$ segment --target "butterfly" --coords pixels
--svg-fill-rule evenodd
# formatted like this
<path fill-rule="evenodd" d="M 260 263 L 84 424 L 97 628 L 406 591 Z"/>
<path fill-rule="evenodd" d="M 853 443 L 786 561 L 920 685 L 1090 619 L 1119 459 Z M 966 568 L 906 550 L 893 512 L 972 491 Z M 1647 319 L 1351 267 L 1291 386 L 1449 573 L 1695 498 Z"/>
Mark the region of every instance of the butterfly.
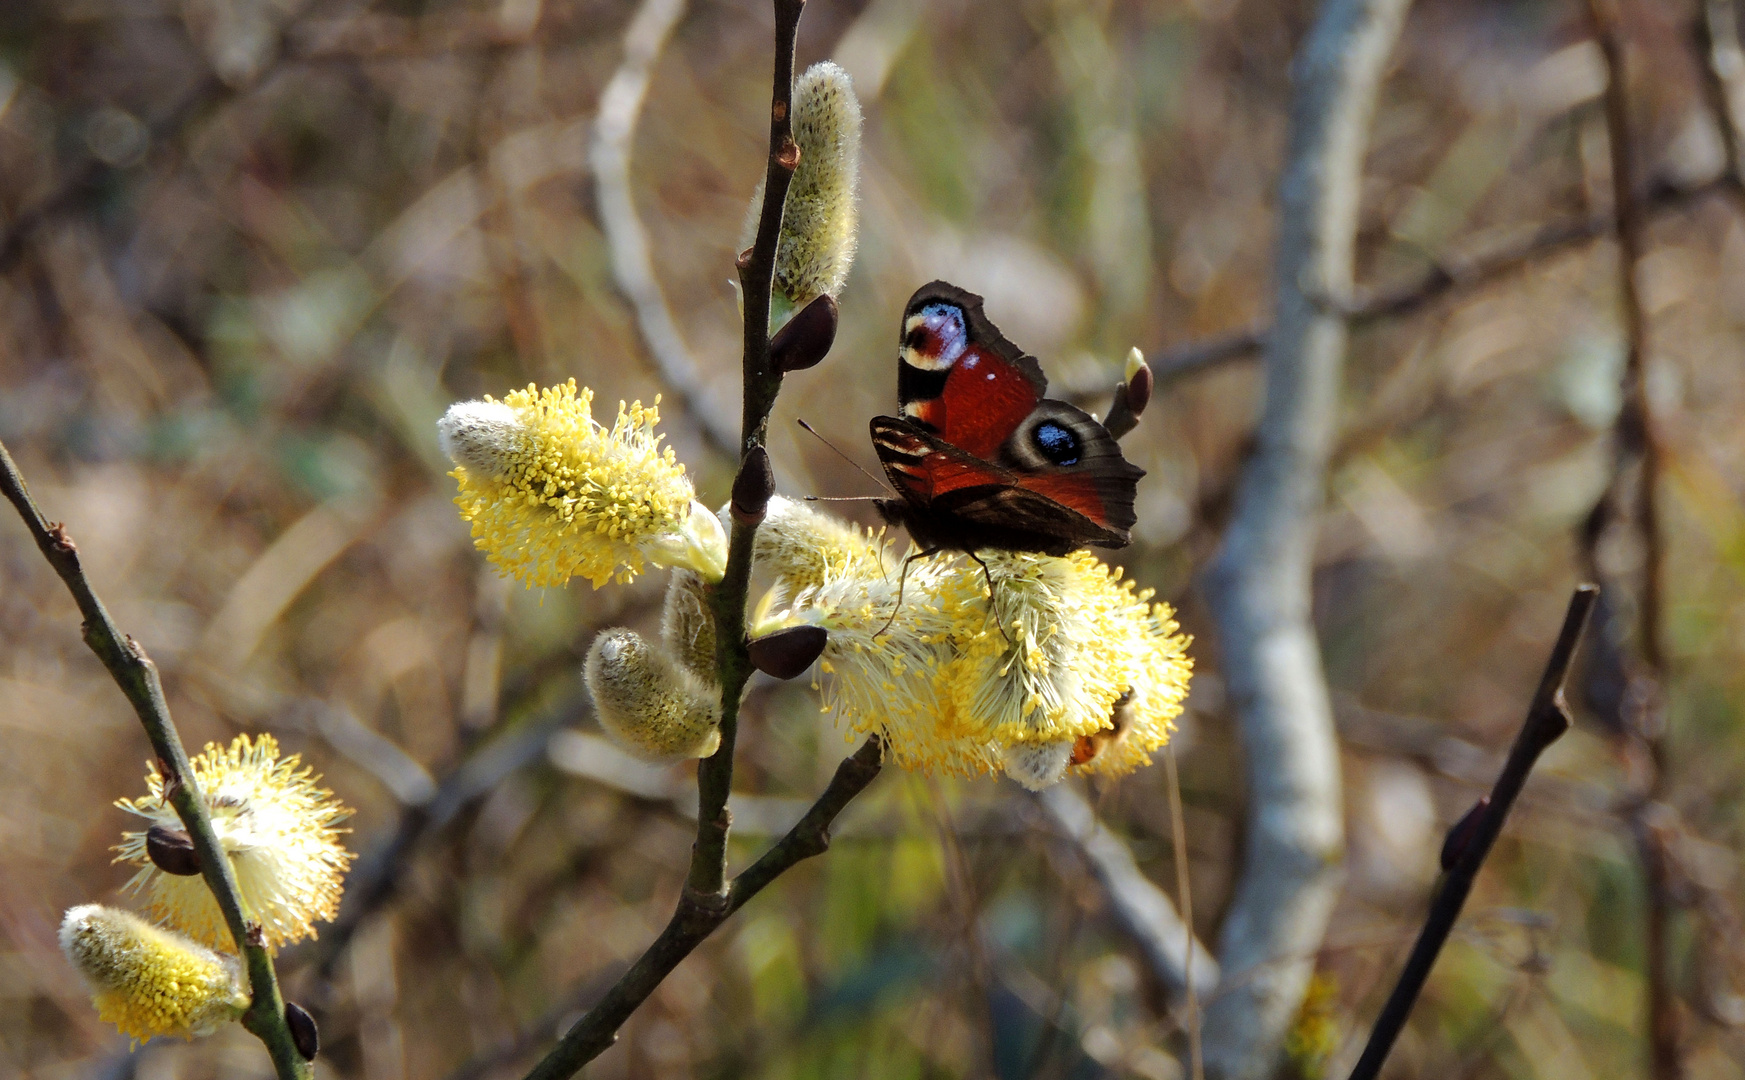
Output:
<path fill-rule="evenodd" d="M 981 297 L 941 280 L 923 286 L 908 300 L 899 347 L 898 394 L 901 416 L 875 416 L 869 424 L 874 448 L 899 498 L 877 500 L 876 507 L 888 523 L 904 526 L 923 551 L 997 549 L 1061 555 L 1085 546 L 1120 548 L 1130 543 L 1136 483 L 1145 473 L 1124 458 L 1114 437 L 1096 418 L 1067 403 L 1044 397 L 1048 385 L 1038 361 L 1007 339 L 985 315 Z"/>

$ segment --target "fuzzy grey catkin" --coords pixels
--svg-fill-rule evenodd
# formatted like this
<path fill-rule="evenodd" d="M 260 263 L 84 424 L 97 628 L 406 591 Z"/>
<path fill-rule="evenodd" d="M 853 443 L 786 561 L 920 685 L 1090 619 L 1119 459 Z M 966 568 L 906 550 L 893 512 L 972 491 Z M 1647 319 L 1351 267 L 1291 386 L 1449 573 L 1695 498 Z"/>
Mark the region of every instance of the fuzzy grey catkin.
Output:
<path fill-rule="evenodd" d="M 692 570 L 674 570 L 665 599 L 662 618 L 662 639 L 669 654 L 703 684 L 712 689 L 719 687 L 716 672 L 716 638 L 713 618 L 703 592 L 704 584 L 701 577 Z"/>
<path fill-rule="evenodd" d="M 647 756 L 659 758 L 708 757 L 719 745 L 719 700 L 711 688 L 661 649 L 632 630 L 621 628 L 603 631 L 591 645 L 584 669 L 585 680 L 603 728 L 628 747 Z"/>
<path fill-rule="evenodd" d="M 794 312 L 820 295 L 838 296 L 846 281 L 857 246 L 859 156 L 862 113 L 847 72 L 827 60 L 809 67 L 795 82 L 792 101 L 792 133 L 801 155 L 786 196 L 775 269 L 774 288 L 777 317 Z M 751 245 L 762 203 L 761 185 L 751 204 L 743 247 Z"/>

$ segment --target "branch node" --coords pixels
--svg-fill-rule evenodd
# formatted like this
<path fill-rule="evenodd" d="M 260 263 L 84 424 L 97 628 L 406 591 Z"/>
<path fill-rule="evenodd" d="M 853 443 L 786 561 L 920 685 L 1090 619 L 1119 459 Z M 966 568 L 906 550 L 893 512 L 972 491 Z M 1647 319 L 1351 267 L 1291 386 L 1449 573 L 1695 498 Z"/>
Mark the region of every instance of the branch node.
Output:
<path fill-rule="evenodd" d="M 800 160 L 801 154 L 799 146 L 790 136 L 784 136 L 783 140 L 776 158 L 777 164 L 791 172 L 796 168 Z"/>

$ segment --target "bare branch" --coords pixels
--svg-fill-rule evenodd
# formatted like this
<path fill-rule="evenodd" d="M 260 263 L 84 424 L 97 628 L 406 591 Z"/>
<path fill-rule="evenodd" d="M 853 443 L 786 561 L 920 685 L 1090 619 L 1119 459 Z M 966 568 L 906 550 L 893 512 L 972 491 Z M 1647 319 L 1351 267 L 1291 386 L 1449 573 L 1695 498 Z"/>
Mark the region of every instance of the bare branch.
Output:
<path fill-rule="evenodd" d="M 1405 1023 L 1462 908 L 1479 871 L 1539 756 L 1571 726 L 1562 693 L 1570 664 L 1600 590 L 1595 585 L 1583 584 L 1574 591 L 1559 635 L 1523 725 L 1490 795 L 1454 826 L 1444 851 L 1455 856 L 1401 975 L 1376 1022 L 1362 1056 L 1351 1074 L 1351 1080 L 1374 1080 Z"/>
<path fill-rule="evenodd" d="M 1636 274 L 1646 249 L 1645 220 L 1635 190 L 1634 175 L 1639 156 L 1630 110 L 1626 41 L 1617 0 L 1588 0 L 1588 10 L 1604 56 L 1608 76 L 1604 100 L 1612 178 L 1613 230 L 1617 243 L 1618 300 L 1626 347 L 1621 406 L 1613 428 L 1613 475 L 1581 534 L 1583 559 L 1596 576 L 1601 565 L 1599 548 L 1614 525 L 1634 529 L 1643 553 L 1634 596 L 1636 657 L 1626 659 L 1620 647 L 1607 651 L 1622 668 L 1628 714 L 1613 730 L 1628 755 L 1645 766 L 1648 782 L 1627 810 L 1645 880 L 1644 975 L 1650 1062 L 1655 1080 L 1677 1080 L 1685 1074 L 1680 1052 L 1681 1018 L 1672 981 L 1672 860 L 1665 831 L 1657 826 L 1666 777 L 1663 747 L 1665 659 L 1663 623 L 1665 543 L 1659 500 L 1662 454 L 1647 391 L 1648 325 Z M 1612 591 L 1623 592 L 1625 584 L 1615 575 L 1600 578 Z M 1624 635 L 1613 631 L 1607 644 L 1621 645 Z M 1608 613 L 1620 611 L 1618 604 L 1607 602 Z M 1731 118 L 1724 113 L 1717 119 L 1726 126 Z M 1730 159 L 1726 177 L 1737 164 Z"/>
<path fill-rule="evenodd" d="M 266 1045 L 279 1080 L 310 1080 L 314 1070 L 294 1045 L 273 965 L 258 923 L 249 919 L 232 866 L 213 829 L 208 809 L 167 706 L 157 667 L 138 643 L 120 631 L 86 578 L 76 545 L 63 526 L 46 521 L 5 446 L 0 442 L 0 491 L 14 505 L 41 551 L 71 592 L 83 617 L 83 637 L 134 708 L 151 743 L 164 776 L 165 796 L 175 809 L 198 852 L 201 872 L 220 908 L 240 956 L 244 957 L 251 988 L 251 1003 L 241 1021 Z"/>
<path fill-rule="evenodd" d="M 836 815 L 876 777 L 881 767 L 882 744 L 875 735 L 839 766 L 830 784 L 803 818 L 781 840 L 741 874 L 724 894 L 698 895 L 687 882 L 675 912 L 662 934 L 528 1075 L 526 1080 L 565 1080 L 612 1044 L 619 1028 L 664 978 L 741 905 L 781 874 L 804 859 L 820 854 L 829 846 L 829 829 Z"/>
<path fill-rule="evenodd" d="M 1489 286 L 1533 266 L 1544 259 L 1612 234 L 1614 215 L 1608 210 L 1582 218 L 1545 224 L 1514 240 L 1476 254 L 1444 260 L 1416 279 L 1362 292 L 1342 308 L 1353 327 L 1414 314 L 1441 300 Z M 1148 361 L 1158 382 L 1172 381 L 1259 354 L 1273 331 L 1264 325 L 1148 354 Z M 1639 198 L 1643 211 L 1651 217 L 1683 211 L 1711 195 L 1731 193 L 1736 184 L 1728 174 L 1684 188 L 1657 183 Z"/>
<path fill-rule="evenodd" d="M 1343 845 L 1338 751 L 1318 648 L 1309 619 L 1312 547 L 1334 432 L 1347 333 L 1362 162 L 1379 86 L 1410 0 L 1325 0 L 1296 61 L 1289 146 L 1281 184 L 1274 326 L 1265 353 L 1266 395 L 1254 454 L 1244 468 L 1231 525 L 1205 581 L 1218 626 L 1226 676 L 1243 741 L 1250 799 L 1244 866 L 1218 947 L 1224 980 L 1240 979 L 1207 1004 L 1204 1037 L 1208 1074 L 1229 1080 L 1267 1075 L 1300 1003 L 1337 894 Z"/>
<path fill-rule="evenodd" d="M 1097 821 L 1093 808 L 1077 791 L 1064 781 L 1040 792 L 1035 797 L 1057 827 L 1075 845 L 1107 893 L 1118 921 L 1139 946 L 1153 974 L 1176 996 L 1184 995 L 1189 983 L 1191 965 L 1194 989 L 1203 998 L 1218 983 L 1219 967 L 1205 945 L 1194 939 L 1170 898 L 1140 871 L 1127 844 Z M 1189 961 L 1190 941 L 1193 955 Z"/>
<path fill-rule="evenodd" d="M 686 6 L 685 0 L 643 0 L 625 33 L 623 61 L 603 90 L 588 152 L 595 177 L 599 223 L 608 245 L 615 282 L 632 305 L 641 335 L 665 386 L 693 418 L 710 446 L 729 458 L 737 458 L 738 440 L 731 417 L 709 407 L 696 360 L 683 339 L 657 278 L 646 233 L 637 210 L 631 188 L 630 161 L 633 140 L 654 65 Z"/>

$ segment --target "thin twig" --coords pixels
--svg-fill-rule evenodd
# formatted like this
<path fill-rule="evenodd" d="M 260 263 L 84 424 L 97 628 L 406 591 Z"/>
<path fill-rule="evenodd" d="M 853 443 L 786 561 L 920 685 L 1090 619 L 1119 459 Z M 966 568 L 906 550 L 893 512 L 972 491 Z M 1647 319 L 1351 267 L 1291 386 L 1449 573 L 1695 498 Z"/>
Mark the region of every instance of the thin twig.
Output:
<path fill-rule="evenodd" d="M 19 512 L 45 558 L 66 584 L 83 616 L 83 639 L 103 663 L 138 715 L 157 756 L 166 798 L 174 807 L 198 852 L 201 871 L 220 908 L 248 972 L 253 999 L 241 1022 L 266 1045 L 279 1080 L 310 1080 L 314 1071 L 297 1049 L 284 1016 L 284 1005 L 261 925 L 250 917 L 240 894 L 232 865 L 213 829 L 207 807 L 167 705 L 157 667 L 138 643 L 118 629 L 86 578 L 76 545 L 63 526 L 46 521 L 5 446 L 0 442 L 0 489 Z"/>
<path fill-rule="evenodd" d="M 1174 742 L 1165 747 L 1165 765 L 1171 815 L 1171 835 L 1176 867 L 1177 901 L 1184 922 L 1191 932 L 1193 919 L 1190 873 L 1182 796 Z M 1204 1080 L 1204 1069 L 1198 998 L 1193 982 L 1193 950 L 1189 950 L 1185 959 L 1185 970 L 1187 1017 L 1186 1025 L 1189 1043 L 1192 1080 Z"/>
<path fill-rule="evenodd" d="M 737 457 L 738 439 L 731 420 L 708 406 L 698 363 L 685 342 L 661 288 L 650 253 L 649 241 L 631 193 L 630 162 L 633 139 L 655 62 L 686 7 L 686 0 L 643 0 L 624 35 L 624 58 L 602 93 L 588 153 L 595 177 L 598 219 L 609 249 L 615 283 L 632 305 L 641 334 L 664 385 L 694 419 L 711 447 L 731 460 Z"/>
<path fill-rule="evenodd" d="M 1571 723 L 1562 691 L 1570 664 L 1599 592 L 1596 585 L 1584 584 L 1576 588 L 1546 668 L 1508 758 L 1487 800 L 1475 808 L 1477 816 L 1457 823 L 1456 854 L 1401 975 L 1378 1018 L 1350 1080 L 1374 1080 L 1405 1023 L 1495 841 L 1539 756 L 1567 730 Z"/>
<path fill-rule="evenodd" d="M 1316 519 L 1334 438 L 1347 340 L 1364 151 L 1381 83 L 1410 0 L 1322 0 L 1314 25 L 1294 61 L 1289 143 L 1279 189 L 1278 250 L 1274 274 L 1276 324 L 1267 341 L 1265 402 L 1252 455 L 1243 468 L 1230 527 L 1204 580 L 1224 655 L 1224 670 L 1241 737 L 1250 802 L 1241 872 L 1221 935 L 1218 954 L 1225 979 L 1253 971 L 1245 983 L 1213 997 L 1203 1013 L 1206 1069 L 1223 1080 L 1251 1080 L 1271 1074 L 1275 1056 L 1299 1008 L 1339 891 L 1343 824 L 1339 758 L 1328 693 L 1310 613 L 1310 585 Z"/>
<path fill-rule="evenodd" d="M 1745 148 L 1740 145 L 1745 137 L 1740 128 L 1745 127 L 1745 50 L 1740 41 L 1737 10 L 1733 0 L 1699 0 L 1693 22 L 1693 31 L 1702 86 L 1719 133 L 1725 161 L 1722 175 L 1736 204 L 1745 208 Z"/>
<path fill-rule="evenodd" d="M 1067 783 L 1059 783 L 1035 795 L 1037 800 L 1059 830 L 1070 839 L 1107 894 L 1116 919 L 1139 946 L 1149 969 L 1171 994 L 1185 996 L 1191 984 L 1202 997 L 1218 984 L 1220 968 L 1205 945 L 1198 941 L 1170 898 L 1141 872 L 1128 845 L 1098 820 L 1090 803 Z"/>
<path fill-rule="evenodd" d="M 1663 635 L 1665 543 L 1659 505 L 1661 454 L 1647 392 L 1648 326 L 1636 275 L 1646 249 L 1645 223 L 1633 181 L 1638 155 L 1630 108 L 1626 43 L 1617 0 L 1587 0 L 1608 74 L 1604 101 L 1612 177 L 1613 229 L 1618 247 L 1619 304 L 1626 346 L 1622 401 L 1614 429 L 1613 478 L 1583 533 L 1585 560 L 1597 571 L 1601 567 L 1597 549 L 1610 525 L 1623 521 L 1634 527 L 1644 552 L 1634 604 L 1638 661 L 1626 663 L 1630 715 L 1616 731 L 1628 748 L 1649 770 L 1644 790 L 1630 805 L 1629 818 L 1645 880 L 1644 975 L 1651 1071 L 1655 1080 L 1676 1080 L 1684 1074 L 1680 1051 L 1680 1019 L 1671 974 L 1672 857 L 1664 830 L 1656 826 L 1665 783 L 1663 693 L 1666 672 Z"/>
<path fill-rule="evenodd" d="M 687 883 L 673 917 L 658 938 L 596 1004 L 566 1034 L 557 1047 L 527 1074 L 527 1080 L 564 1080 L 614 1043 L 619 1027 L 674 968 L 735 911 L 792 866 L 829 848 L 829 827 L 839 812 L 876 777 L 881 768 L 882 742 L 874 735 L 854 754 L 841 763 L 827 789 L 788 834 L 734 880 L 714 905 L 695 900 Z"/>
<path fill-rule="evenodd" d="M 1615 218 L 1609 209 L 1586 217 L 1547 224 L 1520 238 L 1483 253 L 1438 264 L 1415 279 L 1361 293 L 1341 308 L 1354 328 L 1414 314 L 1439 301 L 1494 284 L 1545 259 L 1611 234 Z M 1262 325 L 1146 355 L 1158 382 L 1171 381 L 1255 356 L 1265 346 L 1273 327 Z M 1644 213 L 1653 217 L 1681 210 L 1712 195 L 1727 193 L 1733 184 L 1724 176 L 1688 186 L 1657 184 L 1638 198 Z"/>

